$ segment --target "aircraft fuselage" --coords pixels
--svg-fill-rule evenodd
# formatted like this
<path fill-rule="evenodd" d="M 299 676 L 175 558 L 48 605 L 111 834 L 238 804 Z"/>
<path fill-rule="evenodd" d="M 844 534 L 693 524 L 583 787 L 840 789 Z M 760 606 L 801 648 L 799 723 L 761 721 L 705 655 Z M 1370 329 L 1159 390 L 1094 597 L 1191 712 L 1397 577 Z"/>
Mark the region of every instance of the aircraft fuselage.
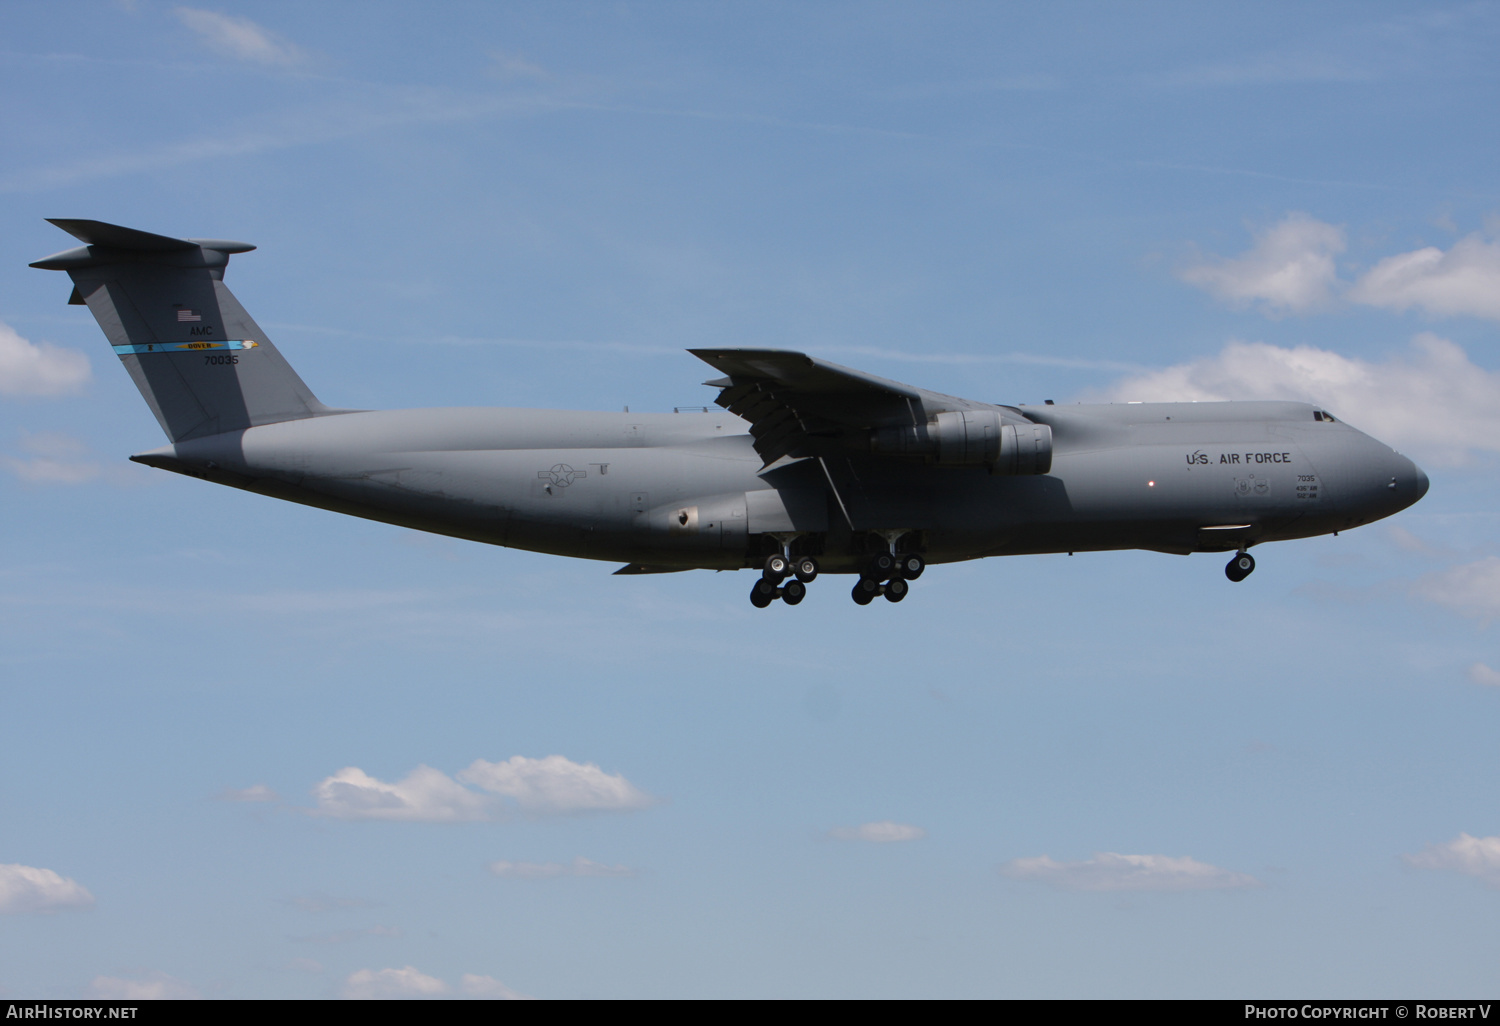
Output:
<path fill-rule="evenodd" d="M 872 454 L 783 460 L 764 469 L 741 420 L 729 413 L 633 414 L 470 408 L 351 412 L 276 423 L 177 443 L 134 457 L 141 462 L 344 513 L 492 544 L 663 569 L 756 567 L 789 539 L 827 572 L 856 572 L 889 534 L 933 563 L 1011 554 L 1139 548 L 1169 552 L 1232 551 L 1263 542 L 1333 533 L 1390 515 L 1420 499 L 1428 482 L 1413 462 L 1365 434 L 1300 402 L 1235 402 L 1004 407 L 1053 429 L 1052 471 L 1036 476 L 995 476 L 982 467 L 948 467 Z"/>
<path fill-rule="evenodd" d="M 1226 576 L 1240 582 L 1254 570 L 1253 544 L 1341 531 L 1392 514 L 1421 498 L 1428 480 L 1410 460 L 1311 405 L 1288 402 L 1003 406 L 932 392 L 789 350 L 729 347 L 688 350 L 723 376 L 709 383 L 723 412 L 644 415 L 513 409 L 339 410 L 323 405 L 223 282 L 230 257 L 255 247 L 224 239 L 178 239 L 88 219 L 52 220 L 84 244 L 32 263 L 37 268 L 66 272 L 75 285 L 69 303 L 86 304 L 172 444 L 131 458 L 139 462 L 292 501 L 421 530 L 528 550 L 624 563 L 621 573 L 759 567 L 750 602 L 796 605 L 820 572 L 855 573 L 854 602 L 901 601 L 927 564 L 1012 554 L 1140 548 L 1168 552 L 1233 551 Z"/>

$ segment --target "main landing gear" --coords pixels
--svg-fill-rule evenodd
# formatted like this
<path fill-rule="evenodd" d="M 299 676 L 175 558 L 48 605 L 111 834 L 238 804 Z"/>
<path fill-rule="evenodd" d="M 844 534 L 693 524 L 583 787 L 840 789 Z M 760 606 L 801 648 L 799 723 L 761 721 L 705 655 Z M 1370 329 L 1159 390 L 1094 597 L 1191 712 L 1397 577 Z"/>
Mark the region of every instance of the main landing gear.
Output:
<path fill-rule="evenodd" d="M 911 581 L 920 577 L 926 566 L 924 557 L 916 553 L 895 553 L 896 542 L 908 531 L 883 532 L 892 551 L 871 556 L 862 569 L 852 592 L 853 601 L 864 606 L 883 595 L 888 602 L 900 602 L 908 595 Z M 794 536 L 775 536 L 783 542 L 784 552 L 766 557 L 761 576 L 752 588 L 750 599 L 755 608 L 766 608 L 779 599 L 789 605 L 797 605 L 806 597 L 808 584 L 819 576 L 820 569 L 817 560 L 810 556 L 791 556 L 789 551 Z"/>
<path fill-rule="evenodd" d="M 1225 573 L 1228 579 L 1233 582 L 1241 582 L 1255 570 L 1255 560 L 1247 551 L 1239 551 L 1225 567 Z"/>
<path fill-rule="evenodd" d="M 877 597 L 883 594 L 887 601 L 895 603 L 903 600 L 909 592 L 909 582 L 919 577 L 925 569 L 925 560 L 918 553 L 899 554 L 880 554 L 872 557 L 851 592 L 854 601 L 861 606 L 870 604 Z"/>
<path fill-rule="evenodd" d="M 761 579 L 757 581 L 752 589 L 750 599 L 755 608 L 765 608 L 778 598 L 788 605 L 796 605 L 804 599 L 807 593 L 806 585 L 819 575 L 819 566 L 815 559 L 807 556 L 792 558 L 779 554 L 767 558 Z M 782 584 L 790 575 L 793 579 Z"/>

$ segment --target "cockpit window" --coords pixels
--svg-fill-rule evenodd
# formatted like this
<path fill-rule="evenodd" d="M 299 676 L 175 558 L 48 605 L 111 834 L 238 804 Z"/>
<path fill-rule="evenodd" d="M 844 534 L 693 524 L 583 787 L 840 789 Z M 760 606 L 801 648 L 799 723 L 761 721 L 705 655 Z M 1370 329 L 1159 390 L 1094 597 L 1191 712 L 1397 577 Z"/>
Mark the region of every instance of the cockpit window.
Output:
<path fill-rule="evenodd" d="M 1316 409 L 1313 411 L 1315 420 L 1321 422 L 1328 422 L 1332 423 L 1336 421 L 1332 414 L 1326 412 L 1321 410 Z"/>

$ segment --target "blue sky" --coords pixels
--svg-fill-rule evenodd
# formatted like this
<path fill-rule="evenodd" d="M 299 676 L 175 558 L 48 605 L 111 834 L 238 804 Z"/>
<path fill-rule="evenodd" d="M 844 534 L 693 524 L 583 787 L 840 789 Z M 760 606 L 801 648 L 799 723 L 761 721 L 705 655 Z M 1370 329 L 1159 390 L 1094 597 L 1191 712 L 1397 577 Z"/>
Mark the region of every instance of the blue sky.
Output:
<path fill-rule="evenodd" d="M 0 996 L 420 997 L 1492 995 L 1499 968 L 1500 809 L 1496 809 L 1500 494 L 1500 186 L 1496 186 L 1497 4 L 1283 4 L 248 4 L 203 8 L 138 2 L 9 6 L 0 38 L 0 496 Z M 1227 583 L 1218 557 L 1130 553 L 1027 557 L 932 568 L 903 604 L 856 608 L 835 580 L 796 608 L 751 609 L 747 574 L 612 578 L 612 566 L 481 547 L 264 499 L 130 464 L 126 456 L 162 444 L 158 427 L 62 276 L 25 265 L 73 243 L 43 217 L 96 218 L 169 235 L 245 239 L 226 280 L 324 402 L 355 407 L 470 405 L 657 410 L 712 401 L 690 346 L 784 346 L 948 393 L 995 401 L 1274 398 L 1314 400 L 1414 457 L 1433 478 L 1427 498 L 1397 518 L 1336 537 L 1266 546 L 1250 581 Z"/>

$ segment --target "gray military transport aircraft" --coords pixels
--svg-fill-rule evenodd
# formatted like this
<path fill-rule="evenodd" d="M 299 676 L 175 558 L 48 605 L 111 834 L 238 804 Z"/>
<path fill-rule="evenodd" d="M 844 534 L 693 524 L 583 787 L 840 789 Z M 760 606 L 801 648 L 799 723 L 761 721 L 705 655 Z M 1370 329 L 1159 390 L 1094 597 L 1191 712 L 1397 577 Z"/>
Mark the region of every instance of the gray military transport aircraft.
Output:
<path fill-rule="evenodd" d="M 1240 582 L 1254 570 L 1253 544 L 1339 532 L 1396 513 L 1422 498 L 1429 480 L 1413 462 L 1319 408 L 1298 402 L 1137 403 L 1063 406 L 998 405 L 935 393 L 785 350 L 718 348 L 689 350 L 717 371 L 718 412 L 650 414 L 467 408 L 366 411 L 328 408 L 316 398 L 221 280 L 230 256 L 256 248 L 236 241 L 171 238 L 91 220 L 50 221 L 86 244 L 30 264 L 68 272 L 75 286 L 69 303 L 87 305 L 163 428 L 171 444 L 129 457 L 142 464 L 342 513 L 473 541 L 626 564 L 617 574 L 755 568 L 752 604 L 799 603 L 820 573 L 855 574 L 854 602 L 901 601 L 927 564 L 1015 554 L 1141 549 L 1170 553 L 1233 552 L 1225 575 Z"/>

